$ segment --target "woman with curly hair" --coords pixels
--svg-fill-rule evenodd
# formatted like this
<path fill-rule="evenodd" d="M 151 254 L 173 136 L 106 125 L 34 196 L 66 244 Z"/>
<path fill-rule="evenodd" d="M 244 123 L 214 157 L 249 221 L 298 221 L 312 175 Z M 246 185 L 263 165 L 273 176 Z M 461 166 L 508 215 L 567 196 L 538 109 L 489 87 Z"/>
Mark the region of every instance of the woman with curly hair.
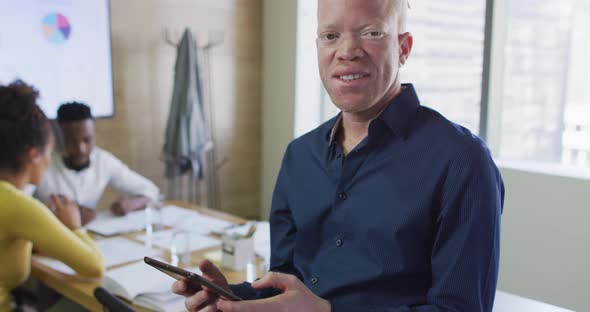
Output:
<path fill-rule="evenodd" d="M 100 277 L 104 269 L 100 252 L 92 240 L 81 226 L 79 209 L 73 202 L 56 196 L 51 197 L 52 204 L 50 209 L 39 201 L 25 194 L 23 190 L 27 184 L 38 184 L 50 161 L 54 140 L 48 119 L 37 104 L 38 91 L 21 81 L 16 81 L 8 85 L 0 85 L 0 269 L 0 312 L 11 311 L 10 291 L 24 282 L 30 274 L 31 252 L 33 244 L 39 251 L 62 261 L 82 275 L 90 277 Z"/>

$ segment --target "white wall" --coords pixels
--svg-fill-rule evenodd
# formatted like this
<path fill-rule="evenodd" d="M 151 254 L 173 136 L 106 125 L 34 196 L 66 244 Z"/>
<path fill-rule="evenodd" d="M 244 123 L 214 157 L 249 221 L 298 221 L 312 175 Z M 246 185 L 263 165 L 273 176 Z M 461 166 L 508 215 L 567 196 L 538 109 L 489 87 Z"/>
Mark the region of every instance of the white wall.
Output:
<path fill-rule="evenodd" d="M 287 145 L 293 138 L 294 132 L 296 61 L 297 1 L 289 0 L 264 0 L 263 45 L 263 109 L 262 148 L 262 163 L 261 218 L 267 218 L 269 213 L 272 193 L 283 155 Z"/>
<path fill-rule="evenodd" d="M 501 169 L 506 187 L 506 199 L 502 222 L 501 266 L 499 284 L 499 288 L 505 291 L 579 311 L 590 311 L 590 247 L 590 228 L 588 224 L 590 217 L 590 179 L 572 178 L 524 171 L 513 169 Z"/>
<path fill-rule="evenodd" d="M 245 217 L 258 216 L 260 204 L 261 126 L 261 100 L 262 0 L 110 0 L 114 80 L 115 114 L 113 118 L 97 120 L 97 144 L 113 153 L 131 167 L 157 183 L 165 192 L 166 182 L 163 176 L 162 147 L 173 86 L 174 68 L 177 50 L 165 42 L 163 36 L 164 29 L 169 29 L 173 40 L 179 39 L 185 27 L 191 28 L 200 45 L 223 38 L 223 43 L 210 50 L 210 79 L 213 114 L 212 126 L 215 140 L 217 161 L 224 164 L 219 170 L 219 190 L 222 210 Z M 99 207 L 107 207 L 120 194 L 110 191 L 101 200 Z"/>

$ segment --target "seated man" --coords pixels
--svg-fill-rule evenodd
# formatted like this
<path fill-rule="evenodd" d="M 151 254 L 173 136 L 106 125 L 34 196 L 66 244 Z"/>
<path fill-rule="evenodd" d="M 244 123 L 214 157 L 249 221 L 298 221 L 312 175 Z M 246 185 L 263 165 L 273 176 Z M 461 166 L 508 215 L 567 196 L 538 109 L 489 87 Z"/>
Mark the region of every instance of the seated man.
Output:
<path fill-rule="evenodd" d="M 48 169 L 34 194 L 40 200 L 47 203 L 51 194 L 64 196 L 76 202 L 80 207 L 83 225 L 96 218 L 96 206 L 107 185 L 112 187 L 125 194 L 111 205 L 111 211 L 117 215 L 124 215 L 130 211 L 142 209 L 151 201 L 158 199 L 159 189 L 155 184 L 130 169 L 113 155 L 95 145 L 95 123 L 89 107 L 81 103 L 74 102 L 61 105 L 58 111 L 58 121 L 63 137 L 63 146 L 61 150 L 61 157 L 54 157 Z"/>

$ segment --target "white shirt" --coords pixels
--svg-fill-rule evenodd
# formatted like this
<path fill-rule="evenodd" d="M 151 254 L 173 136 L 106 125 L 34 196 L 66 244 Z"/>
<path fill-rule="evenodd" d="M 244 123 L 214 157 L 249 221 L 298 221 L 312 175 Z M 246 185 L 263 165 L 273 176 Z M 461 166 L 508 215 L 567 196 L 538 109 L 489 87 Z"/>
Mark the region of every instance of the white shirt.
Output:
<path fill-rule="evenodd" d="M 121 192 L 131 195 L 142 195 L 154 200 L 158 199 L 159 190 L 156 185 L 144 177 L 131 170 L 123 163 L 110 153 L 100 148 L 95 146 L 90 156 L 90 163 L 89 167 L 80 171 L 72 170 L 66 167 L 61 157 L 57 156 L 52 158 L 51 164 L 45 173 L 41 182 L 36 189 L 34 196 L 43 202 L 48 203 L 50 194 L 60 194 L 68 197 L 80 205 L 95 209 L 98 202 L 104 191 L 107 186 L 111 186 Z"/>

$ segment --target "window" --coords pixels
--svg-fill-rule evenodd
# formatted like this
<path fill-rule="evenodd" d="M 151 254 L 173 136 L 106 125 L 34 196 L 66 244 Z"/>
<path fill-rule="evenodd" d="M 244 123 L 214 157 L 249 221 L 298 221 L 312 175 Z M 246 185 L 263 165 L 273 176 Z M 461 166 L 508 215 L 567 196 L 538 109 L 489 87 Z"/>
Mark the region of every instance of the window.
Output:
<path fill-rule="evenodd" d="M 324 109 L 328 106 L 321 103 L 326 98 L 325 93 L 319 74 L 316 52 L 317 8 L 317 0 L 298 0 L 297 33 L 296 88 L 295 126 L 294 133 L 296 138 L 313 129 L 328 119 L 325 115 Z"/>
<path fill-rule="evenodd" d="M 501 103 L 492 105 L 501 105 L 501 109 L 500 136 L 498 149 L 500 158 L 510 160 L 561 163 L 569 165 L 590 166 L 590 93 L 589 89 L 590 47 L 590 0 L 561 0 L 557 6 L 555 1 L 544 0 L 508 1 L 506 13 L 507 30 L 504 46 L 503 91 Z"/>
<path fill-rule="evenodd" d="M 413 83 L 423 105 L 428 106 L 437 110 L 449 119 L 466 127 L 477 135 L 479 128 L 484 42 L 485 11 L 486 1 L 482 0 L 473 1 L 455 0 L 419 1 L 411 1 L 407 29 L 414 35 L 414 45 L 413 50 L 406 64 L 402 69 L 401 76 L 403 81 Z"/>

